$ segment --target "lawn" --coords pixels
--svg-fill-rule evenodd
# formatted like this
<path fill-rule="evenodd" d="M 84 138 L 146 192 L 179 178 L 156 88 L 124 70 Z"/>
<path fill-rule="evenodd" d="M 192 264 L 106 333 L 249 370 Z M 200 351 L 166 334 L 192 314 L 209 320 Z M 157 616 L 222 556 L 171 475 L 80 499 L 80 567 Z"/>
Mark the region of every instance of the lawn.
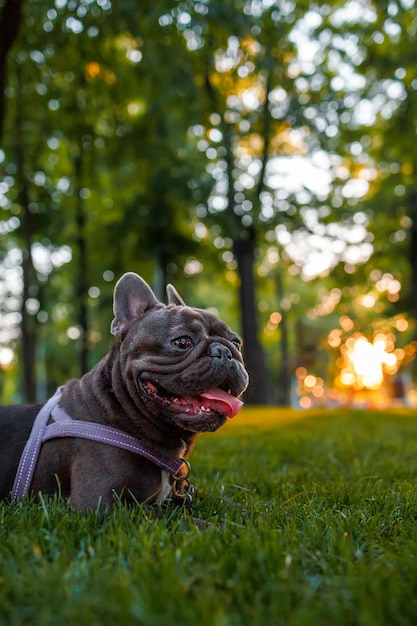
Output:
<path fill-rule="evenodd" d="M 415 626 L 417 619 L 417 417 L 405 410 L 388 413 L 357 411 L 298 412 L 278 409 L 245 409 L 219 433 L 201 436 L 192 457 L 192 478 L 196 488 L 194 516 L 211 524 L 199 531 L 188 516 L 172 511 L 161 518 L 138 509 L 130 510 L 120 506 L 101 523 L 93 512 L 84 517 L 60 502 L 0 504 L 0 625 L 11 626 L 41 625 L 96 626 L 141 624 L 148 626 L 244 626 L 349 626 Z"/>

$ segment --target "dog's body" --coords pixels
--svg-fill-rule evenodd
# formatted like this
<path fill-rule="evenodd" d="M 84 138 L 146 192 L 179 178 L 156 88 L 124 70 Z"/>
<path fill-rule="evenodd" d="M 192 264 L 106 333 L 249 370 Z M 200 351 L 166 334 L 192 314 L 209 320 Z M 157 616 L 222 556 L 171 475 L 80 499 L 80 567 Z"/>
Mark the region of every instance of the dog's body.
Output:
<path fill-rule="evenodd" d="M 171 459 L 186 458 L 190 453 L 199 432 L 216 430 L 238 411 L 241 404 L 236 398 L 246 389 L 248 379 L 239 350 L 240 340 L 224 323 L 211 313 L 186 306 L 172 286 L 168 288 L 169 306 L 160 303 L 146 283 L 135 274 L 129 273 L 123 276 L 116 286 L 114 304 L 115 318 L 112 324 L 112 332 L 117 338 L 116 343 L 100 363 L 80 379 L 69 381 L 63 388 L 59 405 L 72 419 L 108 425 L 129 434 L 155 452 Z M 48 440 L 42 446 L 31 486 L 33 493 L 53 494 L 58 491 L 82 512 L 90 508 L 103 510 L 114 502 L 115 496 L 124 500 L 151 503 L 164 501 L 170 492 L 169 475 L 155 464 L 142 457 L 112 446 L 76 437 Z M 19 461 L 40 406 L 0 407 L 0 498 L 11 492 Z"/>

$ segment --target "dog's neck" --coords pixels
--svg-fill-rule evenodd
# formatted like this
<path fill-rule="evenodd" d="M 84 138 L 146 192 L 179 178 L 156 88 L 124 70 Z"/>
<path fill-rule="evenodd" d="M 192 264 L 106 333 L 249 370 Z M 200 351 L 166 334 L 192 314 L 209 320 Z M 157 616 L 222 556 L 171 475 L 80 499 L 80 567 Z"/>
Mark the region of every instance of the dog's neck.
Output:
<path fill-rule="evenodd" d="M 105 424 L 123 430 L 140 441 L 144 441 L 156 450 L 173 457 L 179 457 L 184 455 L 184 446 L 187 455 L 191 452 L 196 435 L 164 422 L 161 426 L 161 419 L 153 419 L 144 406 L 140 411 L 126 390 L 121 374 L 118 356 L 118 351 L 114 349 L 107 355 L 91 370 L 79 379 L 70 380 L 63 388 L 60 404 L 65 411 L 73 418 Z"/>

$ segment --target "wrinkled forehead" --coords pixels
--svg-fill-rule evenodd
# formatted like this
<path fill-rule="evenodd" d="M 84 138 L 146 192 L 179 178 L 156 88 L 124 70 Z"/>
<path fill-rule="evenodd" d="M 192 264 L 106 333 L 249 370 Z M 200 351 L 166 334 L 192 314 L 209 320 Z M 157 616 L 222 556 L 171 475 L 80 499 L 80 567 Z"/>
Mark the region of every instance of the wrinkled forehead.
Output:
<path fill-rule="evenodd" d="M 175 307 L 172 311 L 179 326 L 189 328 L 194 332 L 198 332 L 202 330 L 206 331 L 211 336 L 228 336 L 231 332 L 225 322 L 212 313 L 205 310 L 186 306 L 184 307 Z"/>
<path fill-rule="evenodd" d="M 205 310 L 184 306 L 169 306 L 159 309 L 155 309 L 144 316 L 141 323 L 144 329 L 147 327 L 157 331 L 168 331 L 171 333 L 187 331 L 194 334 L 204 333 L 210 336 L 214 336 L 229 337 L 232 332 L 225 323 L 215 315 Z"/>
<path fill-rule="evenodd" d="M 228 336 L 231 332 L 225 322 L 212 313 L 205 310 L 186 306 L 167 307 L 172 321 L 173 327 L 186 328 L 191 332 L 198 333 L 203 331 L 210 336 Z"/>

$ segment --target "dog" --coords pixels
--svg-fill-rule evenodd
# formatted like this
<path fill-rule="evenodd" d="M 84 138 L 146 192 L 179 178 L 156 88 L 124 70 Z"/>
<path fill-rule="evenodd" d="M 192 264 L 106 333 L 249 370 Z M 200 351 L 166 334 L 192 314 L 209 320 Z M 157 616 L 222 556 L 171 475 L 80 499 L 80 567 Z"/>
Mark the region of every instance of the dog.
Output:
<path fill-rule="evenodd" d="M 118 500 L 128 503 L 162 504 L 174 495 L 181 498 L 188 492 L 188 459 L 198 433 L 216 431 L 238 412 L 243 403 L 239 398 L 248 386 L 248 375 L 243 363 L 240 338 L 212 312 L 187 306 L 172 285 L 167 286 L 168 305 L 159 301 L 147 283 L 137 274 L 130 272 L 123 275 L 115 286 L 111 332 L 116 338 L 109 352 L 94 368 L 79 379 L 70 380 L 43 406 L 8 406 L 0 408 L 0 499 L 12 493 L 15 500 L 28 494 L 61 495 L 82 513 L 92 508 L 102 513 Z"/>

